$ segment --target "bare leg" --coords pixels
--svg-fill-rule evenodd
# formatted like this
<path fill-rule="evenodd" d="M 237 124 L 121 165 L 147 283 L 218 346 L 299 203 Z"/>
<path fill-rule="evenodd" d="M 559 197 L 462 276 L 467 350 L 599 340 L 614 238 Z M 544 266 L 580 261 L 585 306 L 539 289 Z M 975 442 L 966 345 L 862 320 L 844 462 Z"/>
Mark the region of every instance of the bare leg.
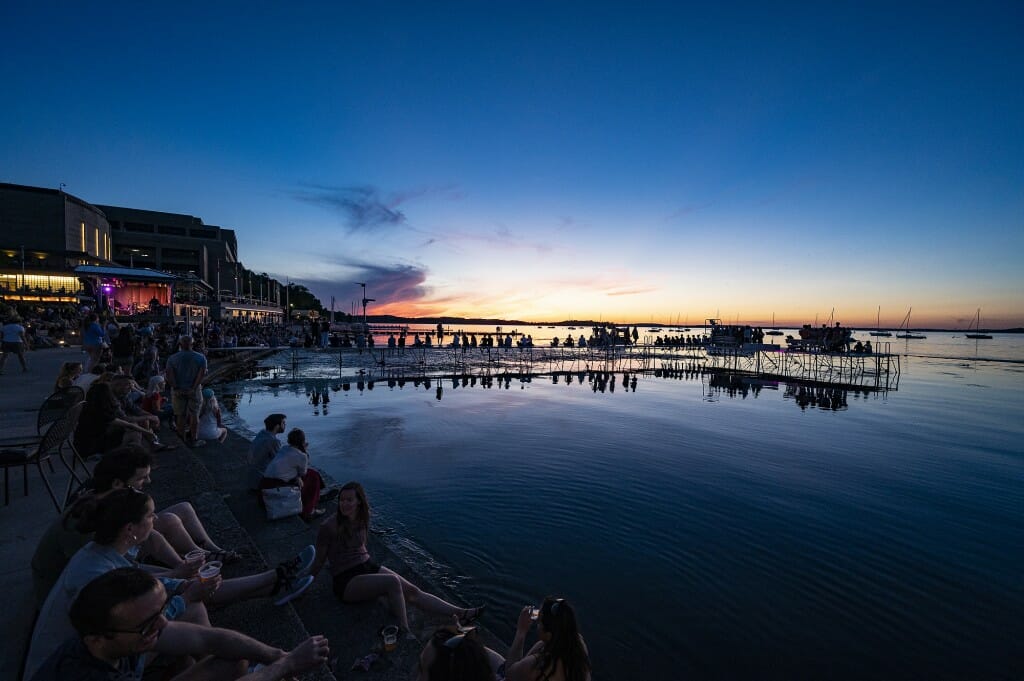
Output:
<path fill-rule="evenodd" d="M 370 600 L 382 595 L 387 597 L 392 614 L 399 620 L 399 624 L 405 631 L 409 631 L 409 625 L 401 581 L 394 573 L 385 572 L 384 568 L 377 574 L 360 575 L 351 579 L 344 590 L 344 600 L 356 602 Z"/>
<path fill-rule="evenodd" d="M 187 604 L 185 611 L 176 620 L 209 627 L 211 624 L 206 606 L 203 602 L 193 602 Z"/>
<path fill-rule="evenodd" d="M 221 681 L 238 679 L 247 674 L 248 666 L 248 660 L 233 660 L 211 657 L 204 658 L 181 673 L 173 677 L 171 681 Z"/>
<path fill-rule="evenodd" d="M 249 598 L 269 596 L 277 580 L 277 574 L 274 569 L 257 574 L 223 580 L 220 586 L 209 600 L 214 605 L 225 605 Z"/>
<path fill-rule="evenodd" d="M 147 539 L 141 545 L 143 555 L 153 558 L 172 569 L 180 565 L 183 561 L 178 553 L 171 545 L 161 532 L 154 528 Z"/>
<path fill-rule="evenodd" d="M 154 529 L 163 534 L 167 541 L 179 554 L 183 555 L 196 548 L 201 548 L 195 543 L 179 517 L 175 514 L 164 511 L 158 513 L 154 525 Z"/>
<path fill-rule="evenodd" d="M 188 502 L 181 502 L 160 510 L 160 515 L 168 513 L 177 516 L 185 530 L 195 543 L 206 549 L 214 551 L 221 550 L 219 546 L 210 538 L 192 505 Z"/>
<path fill-rule="evenodd" d="M 425 612 L 443 615 L 454 615 L 464 616 L 468 614 L 466 609 L 455 606 L 434 595 L 425 592 L 387 568 L 382 567 L 379 573 L 392 575 L 400 581 L 405 601 L 410 604 Z"/>

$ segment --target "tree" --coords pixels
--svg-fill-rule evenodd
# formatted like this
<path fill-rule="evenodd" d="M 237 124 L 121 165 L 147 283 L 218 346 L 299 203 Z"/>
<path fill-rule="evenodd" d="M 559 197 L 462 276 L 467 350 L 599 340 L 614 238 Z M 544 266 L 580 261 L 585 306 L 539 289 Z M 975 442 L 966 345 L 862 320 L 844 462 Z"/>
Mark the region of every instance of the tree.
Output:
<path fill-rule="evenodd" d="M 319 299 L 304 286 L 300 284 L 292 283 L 287 285 L 287 299 L 293 309 L 302 309 L 315 310 L 322 313 L 325 309 Z"/>

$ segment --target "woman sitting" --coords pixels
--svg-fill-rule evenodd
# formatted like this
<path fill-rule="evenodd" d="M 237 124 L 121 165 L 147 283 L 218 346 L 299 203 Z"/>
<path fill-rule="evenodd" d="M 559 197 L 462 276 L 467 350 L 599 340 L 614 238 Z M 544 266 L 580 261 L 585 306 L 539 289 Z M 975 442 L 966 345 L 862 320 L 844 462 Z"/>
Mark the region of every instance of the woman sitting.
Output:
<path fill-rule="evenodd" d="M 164 393 L 166 383 L 164 377 L 160 375 L 155 375 L 149 378 L 146 390 L 139 403 L 140 407 L 147 412 L 154 415 L 159 416 L 167 415 L 168 411 L 165 407 L 166 400 Z"/>
<path fill-rule="evenodd" d="M 342 486 L 339 496 L 337 513 L 322 523 L 316 541 L 316 557 L 309 574 L 316 575 L 323 566 L 325 561 L 329 561 L 334 593 L 341 601 L 350 603 L 370 600 L 386 595 L 392 613 L 407 636 L 415 638 L 410 632 L 406 606 L 410 603 L 425 612 L 441 615 L 456 615 L 466 621 L 474 621 L 482 612 L 483 608 L 460 608 L 421 590 L 396 573 L 371 561 L 366 545 L 370 516 L 370 508 L 360 483 L 350 482 Z"/>
<path fill-rule="evenodd" d="M 84 458 L 113 449 L 123 444 L 140 444 L 144 439 L 151 442 L 157 440 L 157 436 L 148 428 L 148 417 L 129 417 L 124 414 L 110 385 L 105 382 L 94 382 L 89 388 L 73 438 L 73 442 L 78 454 Z"/>
<path fill-rule="evenodd" d="M 434 632 L 422 650 L 418 662 L 418 681 L 495 681 L 504 662 L 503 658 L 495 651 L 486 647 L 478 640 L 475 627 L 461 627 L 456 620 L 452 625 L 441 627 Z"/>
<path fill-rule="evenodd" d="M 79 362 L 64 362 L 62 365 L 55 383 L 54 392 L 59 392 L 75 385 L 75 381 L 83 372 L 83 365 Z"/>
<path fill-rule="evenodd" d="M 219 442 L 223 442 L 227 437 L 228 432 L 222 421 L 221 410 L 211 387 L 202 390 L 203 402 L 198 419 L 198 439 L 210 441 L 215 439 Z"/>
<path fill-rule="evenodd" d="M 287 439 L 287 445 L 280 448 L 267 466 L 260 484 L 260 489 L 270 489 L 290 485 L 299 487 L 301 492 L 302 506 L 301 516 L 307 520 L 323 515 L 325 510 L 316 508 L 324 483 L 318 471 L 309 465 L 308 444 L 304 432 L 296 428 L 289 432 Z"/>
<path fill-rule="evenodd" d="M 587 648 L 579 632 L 573 607 L 564 599 L 550 596 L 545 599 L 536 620 L 539 640 L 524 657 L 523 653 L 526 635 L 533 621 L 531 605 L 526 607 L 520 613 L 515 636 L 506 658 L 506 681 L 588 681 L 591 677 L 591 667 Z"/>

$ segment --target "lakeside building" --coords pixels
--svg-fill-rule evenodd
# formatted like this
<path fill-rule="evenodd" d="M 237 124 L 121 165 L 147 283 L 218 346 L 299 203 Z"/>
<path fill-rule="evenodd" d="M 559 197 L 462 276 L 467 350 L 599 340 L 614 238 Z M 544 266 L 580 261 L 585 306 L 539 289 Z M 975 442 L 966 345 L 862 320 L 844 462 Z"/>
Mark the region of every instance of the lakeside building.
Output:
<path fill-rule="evenodd" d="M 197 216 L 89 203 L 58 189 L 0 183 L 0 296 L 9 301 L 75 303 L 92 299 L 102 307 L 109 302 L 116 315 L 167 315 L 255 321 L 281 321 L 284 317 L 282 284 L 265 274 L 247 270 L 239 260 L 236 231 L 205 223 Z"/>
<path fill-rule="evenodd" d="M 75 268 L 82 265 L 107 266 L 114 264 L 110 259 L 112 245 L 110 225 L 104 213 L 95 206 L 62 190 L 0 183 L 0 293 L 6 301 L 52 303 L 78 303 L 81 297 L 88 295 L 75 273 Z"/>

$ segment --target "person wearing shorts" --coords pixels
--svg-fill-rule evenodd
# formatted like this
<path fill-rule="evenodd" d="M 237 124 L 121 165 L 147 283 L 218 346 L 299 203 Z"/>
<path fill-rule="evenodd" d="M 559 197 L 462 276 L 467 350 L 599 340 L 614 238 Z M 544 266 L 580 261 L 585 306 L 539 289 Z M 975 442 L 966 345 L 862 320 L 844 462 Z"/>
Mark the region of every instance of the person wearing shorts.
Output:
<path fill-rule="evenodd" d="M 20 318 L 15 316 L 10 318 L 2 327 L 2 355 L 0 355 L 0 374 L 3 374 L 3 369 L 10 354 L 16 354 L 25 373 L 29 370 L 24 356 L 25 349 L 27 345 L 27 340 L 25 334 L 25 329 L 20 323 Z"/>
<path fill-rule="evenodd" d="M 182 440 L 192 447 L 204 446 L 205 442 L 197 439 L 198 427 L 198 418 L 203 401 L 202 392 L 202 381 L 206 374 L 207 360 L 202 354 L 192 350 L 192 336 L 182 336 L 179 341 L 180 351 L 170 356 L 166 364 L 165 378 L 172 391 L 172 407 L 175 418 L 176 429 Z M 189 428 L 186 436 L 186 424 Z"/>

